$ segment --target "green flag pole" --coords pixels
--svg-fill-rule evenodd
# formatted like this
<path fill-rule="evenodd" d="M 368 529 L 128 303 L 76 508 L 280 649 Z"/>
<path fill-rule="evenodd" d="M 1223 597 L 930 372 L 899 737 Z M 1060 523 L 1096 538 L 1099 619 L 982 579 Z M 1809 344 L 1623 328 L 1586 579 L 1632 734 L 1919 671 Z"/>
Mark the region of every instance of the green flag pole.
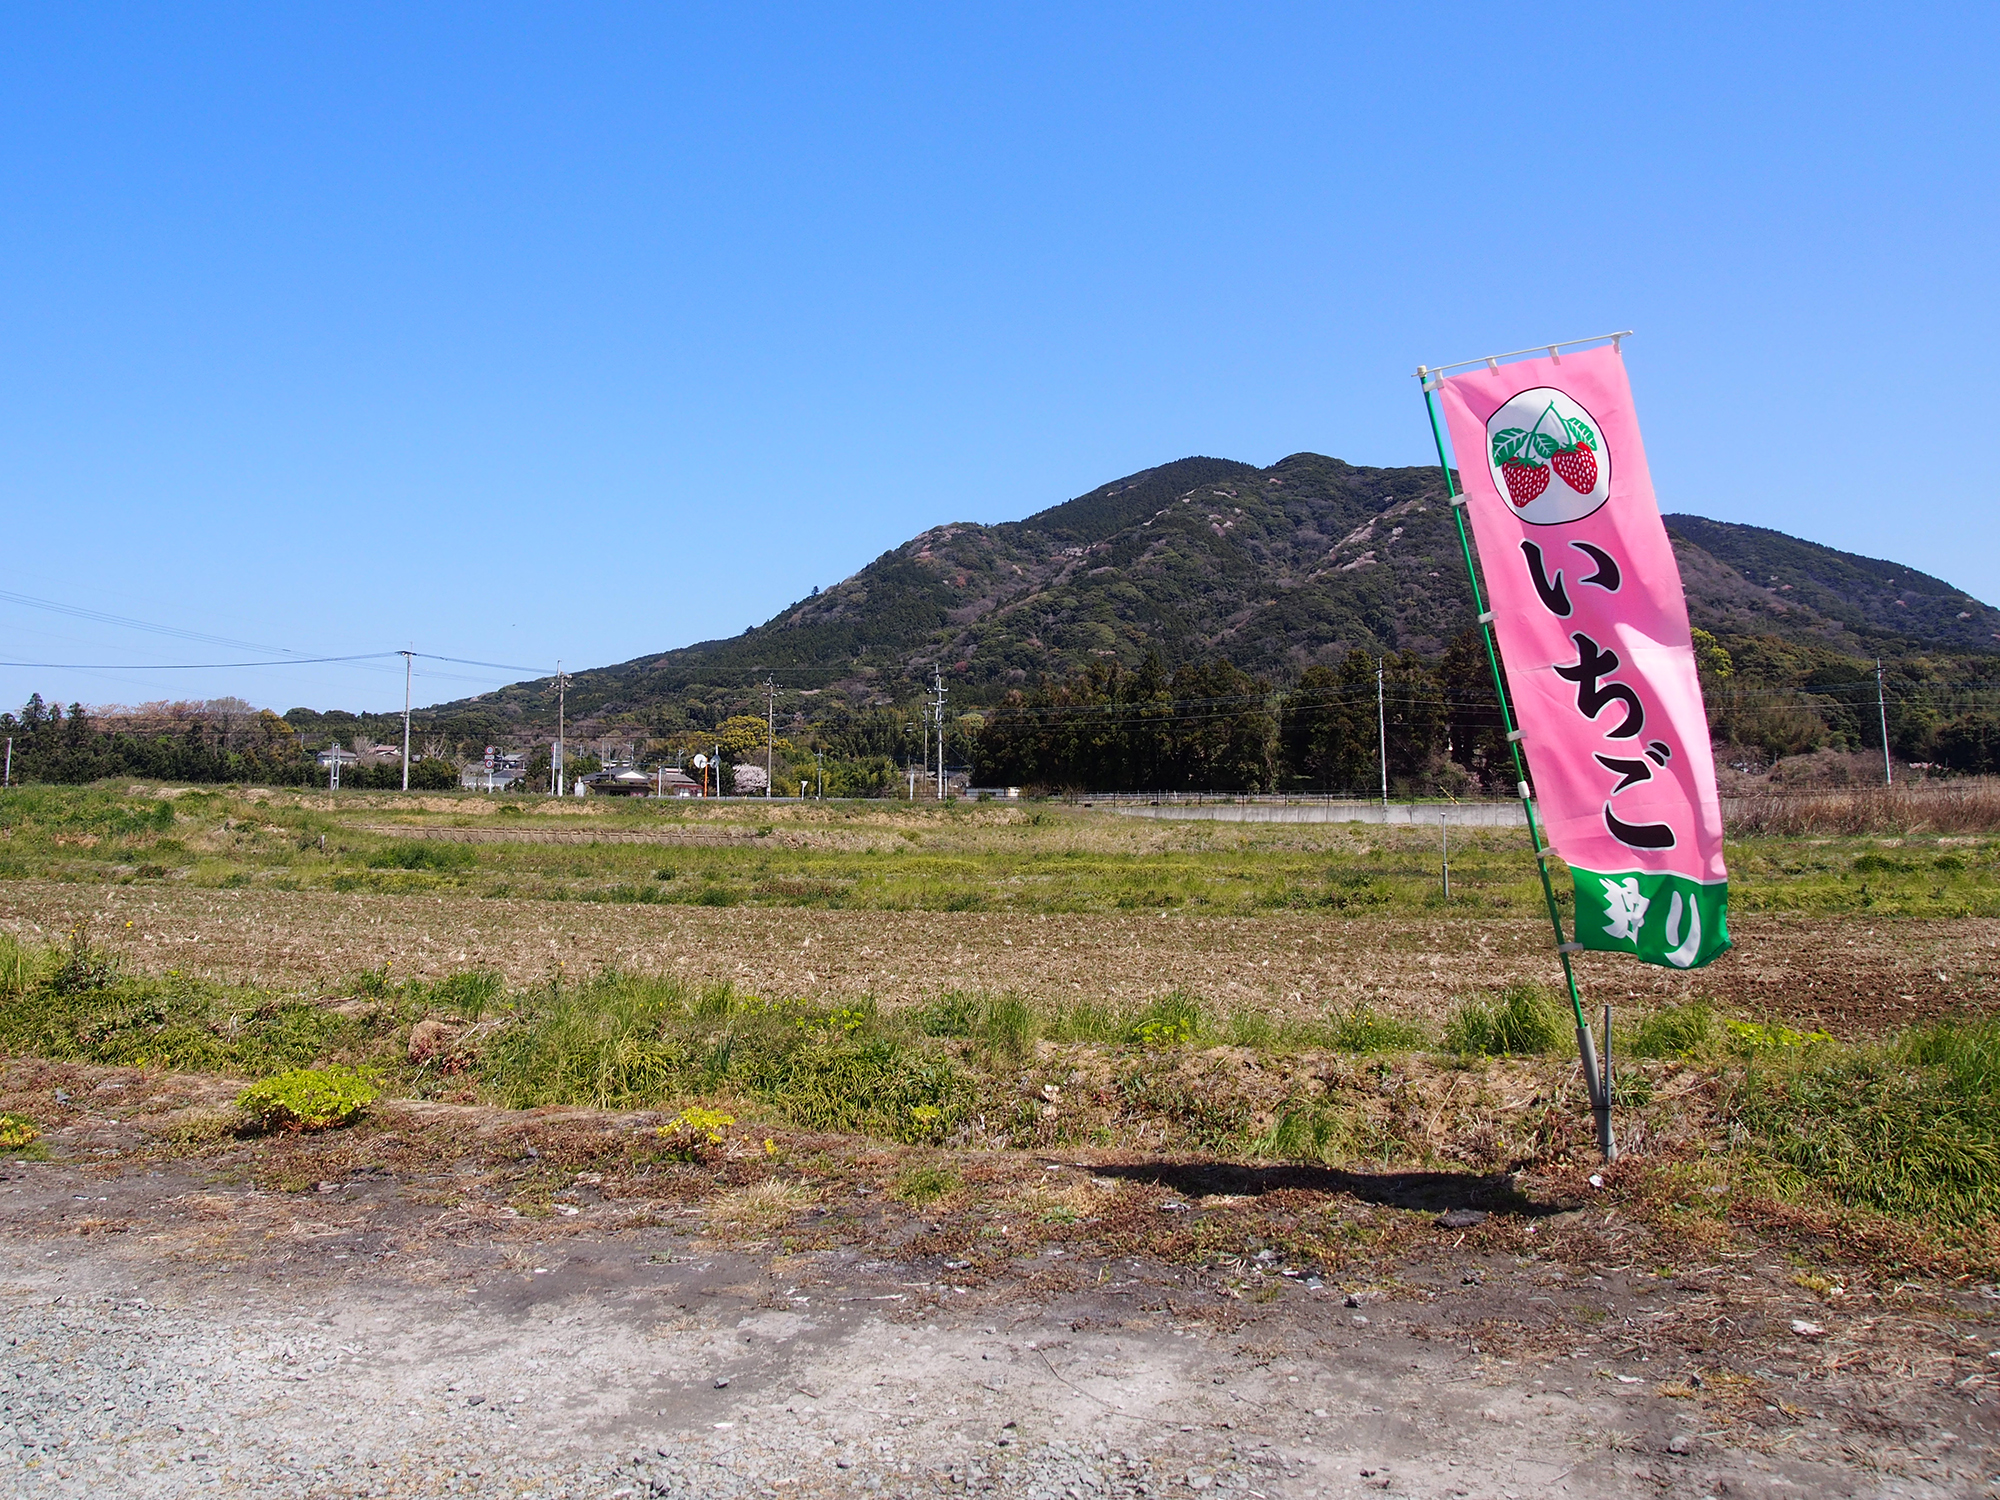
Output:
<path fill-rule="evenodd" d="M 1610 1008 L 1606 1006 L 1604 1020 L 1604 1056 L 1602 1067 L 1584 1011 L 1571 957 L 1582 945 L 1566 939 L 1548 868 L 1549 850 L 1542 841 L 1521 748 L 1521 738 L 1509 702 L 1492 627 L 1493 615 L 1485 606 L 1472 543 L 1465 521 L 1466 499 L 1460 491 L 1445 452 L 1443 432 L 1434 398 L 1434 374 L 1425 366 L 1417 370 L 1468 577 L 1474 607 L 1490 667 L 1529 834 L 1560 961 L 1572 1006 L 1584 1078 L 1595 1118 L 1599 1147 L 1606 1162 L 1616 1159 L 1617 1147 L 1611 1120 L 1610 1079 Z"/>

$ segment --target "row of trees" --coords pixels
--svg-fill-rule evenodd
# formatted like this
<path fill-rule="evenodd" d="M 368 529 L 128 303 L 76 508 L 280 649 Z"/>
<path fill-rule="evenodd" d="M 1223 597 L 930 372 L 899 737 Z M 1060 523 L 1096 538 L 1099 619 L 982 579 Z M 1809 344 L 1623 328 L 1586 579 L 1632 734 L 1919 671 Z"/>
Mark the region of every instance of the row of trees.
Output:
<path fill-rule="evenodd" d="M 1407 651 L 1381 660 L 1353 650 L 1338 667 L 1312 667 L 1285 693 L 1223 661 L 1168 670 L 1155 658 L 1134 669 L 1104 663 L 1053 687 L 1015 693 L 985 716 L 975 741 L 976 777 L 981 783 L 1097 791 L 1118 789 L 1380 792 L 1385 743 L 1389 786 L 1398 795 L 1469 791 L 1488 781 L 1511 782 L 1502 726 L 1480 637 L 1470 632 L 1453 643 L 1440 663 Z"/>
<path fill-rule="evenodd" d="M 317 767 L 300 748 L 297 735 L 283 719 L 269 712 L 189 718 L 173 726 L 109 723 L 100 728 L 80 703 L 47 705 L 36 693 L 17 715 L 0 713 L 0 732 L 12 741 L 11 775 L 14 781 L 80 783 L 116 776 L 207 783 L 253 781 L 279 786 L 310 783 Z"/>
<path fill-rule="evenodd" d="M 118 776 L 198 783 L 254 783 L 277 786 L 314 784 L 327 774 L 290 724 L 269 710 L 254 710 L 234 699 L 207 704 L 171 705 L 172 712 L 122 711 L 93 716 L 82 704 L 48 704 L 36 693 L 17 714 L 0 712 L 0 735 L 11 741 L 10 774 L 14 782 L 77 784 Z M 343 788 L 400 789 L 403 780 L 399 759 L 372 764 L 347 764 L 340 775 Z M 433 755 L 413 760 L 410 778 L 411 789 L 440 790 L 459 786 L 459 769 L 454 761 Z"/>

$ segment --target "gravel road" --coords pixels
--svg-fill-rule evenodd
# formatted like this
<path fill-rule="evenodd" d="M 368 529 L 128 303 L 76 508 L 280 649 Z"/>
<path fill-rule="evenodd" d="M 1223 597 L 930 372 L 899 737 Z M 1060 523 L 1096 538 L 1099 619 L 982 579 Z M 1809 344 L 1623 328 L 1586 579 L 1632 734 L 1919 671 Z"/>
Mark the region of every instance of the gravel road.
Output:
<path fill-rule="evenodd" d="M 940 1269 L 843 1251 L 785 1257 L 708 1246 L 664 1228 L 536 1242 L 444 1229 L 428 1243 L 358 1238 L 306 1199 L 157 1172 L 14 1163 L 1 1172 L 0 1492 L 23 1496 L 1004 1496 L 1687 1495 L 1951 1495 L 1980 1492 L 1993 1426 L 1958 1394 L 1954 1430 L 1940 1432 L 1912 1407 L 1868 1442 L 1826 1389 L 1779 1394 L 1777 1375 L 1733 1420 L 1660 1391 L 1680 1370 L 1646 1362 L 1618 1319 L 1498 1358 L 1477 1332 L 1525 1294 L 1505 1266 L 1382 1299 L 1294 1281 L 1225 1307 L 1179 1269 L 1133 1260 L 1021 1266 L 1010 1280 L 960 1292 Z M 1603 1275 L 1583 1278 L 1585 1295 L 1620 1313 L 1644 1291 Z"/>

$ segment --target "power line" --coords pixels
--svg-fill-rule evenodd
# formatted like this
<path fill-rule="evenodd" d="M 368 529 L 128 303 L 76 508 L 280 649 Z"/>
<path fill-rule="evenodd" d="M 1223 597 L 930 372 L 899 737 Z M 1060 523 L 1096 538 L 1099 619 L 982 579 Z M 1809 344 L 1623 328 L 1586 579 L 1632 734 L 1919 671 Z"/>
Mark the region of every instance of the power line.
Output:
<path fill-rule="evenodd" d="M 392 651 L 341 656 L 317 657 L 293 657 L 272 661 L 213 663 L 65 663 L 0 661 L 0 667 L 60 670 L 102 670 L 106 671 L 155 670 L 175 671 L 228 669 L 369 661 L 400 654 Z"/>

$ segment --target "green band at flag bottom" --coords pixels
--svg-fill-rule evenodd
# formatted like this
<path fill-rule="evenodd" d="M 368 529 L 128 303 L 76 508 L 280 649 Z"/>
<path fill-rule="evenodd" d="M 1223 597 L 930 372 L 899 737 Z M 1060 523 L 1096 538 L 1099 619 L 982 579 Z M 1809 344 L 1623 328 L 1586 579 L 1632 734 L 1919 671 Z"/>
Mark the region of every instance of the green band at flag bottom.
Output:
<path fill-rule="evenodd" d="M 1586 949 L 1629 953 L 1643 961 L 1683 969 L 1703 966 L 1733 945 L 1727 931 L 1727 882 L 1704 883 L 1672 873 L 1621 872 L 1607 873 L 1572 867 L 1576 901 L 1575 939 Z"/>

